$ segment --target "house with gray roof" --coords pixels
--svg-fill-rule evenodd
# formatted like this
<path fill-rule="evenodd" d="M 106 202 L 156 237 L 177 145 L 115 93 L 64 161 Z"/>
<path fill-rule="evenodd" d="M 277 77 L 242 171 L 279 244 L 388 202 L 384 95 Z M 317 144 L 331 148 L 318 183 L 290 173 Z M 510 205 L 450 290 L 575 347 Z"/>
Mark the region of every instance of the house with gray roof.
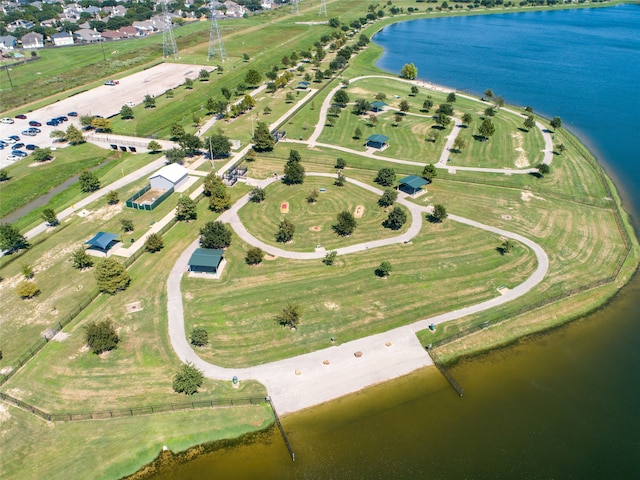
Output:
<path fill-rule="evenodd" d="M 72 34 L 68 32 L 59 32 L 51 36 L 51 41 L 57 46 L 74 45 L 74 39 Z"/>
<path fill-rule="evenodd" d="M 6 35 L 8 36 L 0 36 L 0 50 L 11 50 L 15 48 L 17 43 L 17 38 L 11 35 Z"/>
<path fill-rule="evenodd" d="M 43 35 L 39 33 L 32 32 L 25 35 L 21 38 L 22 47 L 25 49 L 33 49 L 40 48 L 44 47 L 44 40 Z"/>
<path fill-rule="evenodd" d="M 80 41 L 90 43 L 101 41 L 102 37 L 101 33 L 96 30 L 88 29 L 83 28 L 75 32 L 75 35 Z"/>

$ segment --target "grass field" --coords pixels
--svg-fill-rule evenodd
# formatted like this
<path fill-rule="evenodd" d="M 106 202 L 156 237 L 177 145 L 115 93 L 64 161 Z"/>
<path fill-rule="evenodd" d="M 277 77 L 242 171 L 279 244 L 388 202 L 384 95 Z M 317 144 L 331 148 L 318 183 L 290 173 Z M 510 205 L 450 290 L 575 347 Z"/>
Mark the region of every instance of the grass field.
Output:
<path fill-rule="evenodd" d="M 304 184 L 290 186 L 280 183 L 269 186 L 266 190 L 267 197 L 265 201 L 259 204 L 251 202 L 240 210 L 239 215 L 249 232 L 266 243 L 293 251 L 314 251 L 318 244 L 330 251 L 344 246 L 400 235 L 410 224 L 410 215 L 404 208 L 409 220 L 403 229 L 395 231 L 383 227 L 382 223 L 387 217 L 387 213 L 377 203 L 379 196 L 348 183 L 342 187 L 335 186 L 332 178 L 306 177 Z M 353 234 L 348 237 L 342 237 L 333 232 L 332 225 L 336 223 L 337 214 L 345 210 L 354 214 L 358 206 L 365 207 L 362 217 L 356 219 L 358 225 Z M 293 241 L 284 245 L 276 243 L 275 236 L 279 224 L 284 218 L 290 221 L 297 227 Z M 309 203 L 306 199 L 312 190 L 326 189 L 320 194 L 317 203 Z M 289 213 L 281 213 L 280 207 L 286 201 L 289 205 Z M 319 230 L 311 230 L 319 226 Z"/>

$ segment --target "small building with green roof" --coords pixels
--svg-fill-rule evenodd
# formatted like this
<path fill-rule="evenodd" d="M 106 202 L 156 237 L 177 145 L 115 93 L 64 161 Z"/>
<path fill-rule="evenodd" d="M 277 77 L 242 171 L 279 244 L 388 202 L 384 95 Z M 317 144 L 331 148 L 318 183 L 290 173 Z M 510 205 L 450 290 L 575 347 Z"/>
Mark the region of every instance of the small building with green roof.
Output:
<path fill-rule="evenodd" d="M 85 245 L 89 245 L 89 248 L 87 250 L 89 253 L 96 252 L 104 253 L 106 257 L 109 250 L 115 246 L 119 241 L 119 235 L 106 232 L 98 232 L 95 236 L 86 242 L 85 241 Z"/>
<path fill-rule="evenodd" d="M 413 175 L 404 178 L 399 181 L 399 188 L 412 196 L 421 191 L 423 186 L 429 183 L 426 179 Z M 425 193 L 428 190 L 424 189 Z"/>
<path fill-rule="evenodd" d="M 381 134 L 373 134 L 367 138 L 366 146 L 374 148 L 380 149 L 387 145 L 389 137 Z"/>
<path fill-rule="evenodd" d="M 204 273 L 218 275 L 220 274 L 224 266 L 224 256 L 223 258 L 224 251 L 221 249 L 217 249 L 197 248 L 191 256 L 188 262 L 188 268 L 189 272 L 198 273 Z"/>

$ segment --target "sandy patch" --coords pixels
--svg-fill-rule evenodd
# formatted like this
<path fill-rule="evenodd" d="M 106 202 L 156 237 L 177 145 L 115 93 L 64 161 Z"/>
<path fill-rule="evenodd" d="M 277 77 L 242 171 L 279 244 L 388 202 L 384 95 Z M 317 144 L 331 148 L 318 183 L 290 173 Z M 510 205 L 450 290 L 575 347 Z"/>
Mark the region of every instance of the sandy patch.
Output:
<path fill-rule="evenodd" d="M 264 259 L 268 261 L 272 261 L 277 259 L 278 257 L 274 255 L 268 254 L 266 255 L 265 255 Z"/>
<path fill-rule="evenodd" d="M 143 310 L 142 305 L 140 301 L 136 301 L 138 302 L 133 302 L 125 305 L 125 308 L 127 313 L 132 313 L 137 312 Z"/>
<path fill-rule="evenodd" d="M 362 95 L 369 95 L 371 92 L 363 88 L 359 87 L 350 87 L 349 89 L 349 93 L 353 94 L 353 96 Z"/>
<path fill-rule="evenodd" d="M 289 202 L 282 202 L 280 206 L 280 209 L 281 213 L 289 213 Z"/>
<path fill-rule="evenodd" d="M 517 132 L 510 135 L 515 139 L 516 143 L 515 151 L 519 154 L 515 162 L 515 166 L 518 168 L 527 168 L 530 164 L 529 160 L 524 150 L 523 145 L 523 136 L 522 132 Z"/>
<path fill-rule="evenodd" d="M 354 213 L 354 217 L 356 218 L 360 218 L 363 216 L 365 209 L 365 207 L 361 205 L 358 205 L 355 210 Z"/>
<path fill-rule="evenodd" d="M 121 212 L 124 208 L 124 202 L 119 202 L 118 204 L 112 205 L 106 205 L 97 210 L 93 213 L 94 219 L 102 220 L 104 221 L 108 220 L 116 215 Z"/>
<path fill-rule="evenodd" d="M 0 374 L 5 375 L 6 375 L 12 371 L 13 369 L 13 367 L 12 366 L 8 366 L 1 369 L 0 370 Z"/>
<path fill-rule="evenodd" d="M 340 308 L 341 307 L 337 304 L 332 302 L 325 302 L 324 305 L 327 309 L 335 311 L 338 311 Z"/>
<path fill-rule="evenodd" d="M 185 294 L 185 298 L 188 300 L 190 300 L 194 298 L 194 294 L 190 292 L 186 292 Z"/>
<path fill-rule="evenodd" d="M 68 333 L 60 331 L 51 339 L 58 342 L 62 342 L 69 338 L 71 335 Z"/>
<path fill-rule="evenodd" d="M 7 407 L 6 405 L 0 404 L 0 423 L 6 422 L 7 421 L 11 419 L 11 416 Z"/>
<path fill-rule="evenodd" d="M 512 216 L 507 214 L 505 214 L 501 216 L 502 219 L 507 220 L 511 220 L 512 218 Z"/>
<path fill-rule="evenodd" d="M 532 200 L 533 199 L 541 200 L 545 201 L 545 199 L 541 197 L 537 196 L 535 196 L 532 192 L 522 191 L 521 194 L 521 198 L 524 202 L 528 202 Z"/>
<path fill-rule="evenodd" d="M 54 159 L 52 157 L 52 159 L 47 161 L 41 162 L 33 162 L 28 165 L 29 168 L 33 168 L 51 163 Z"/>
<path fill-rule="evenodd" d="M 321 227 L 316 225 L 317 226 L 313 226 L 308 230 L 312 231 L 317 232 L 321 231 Z"/>

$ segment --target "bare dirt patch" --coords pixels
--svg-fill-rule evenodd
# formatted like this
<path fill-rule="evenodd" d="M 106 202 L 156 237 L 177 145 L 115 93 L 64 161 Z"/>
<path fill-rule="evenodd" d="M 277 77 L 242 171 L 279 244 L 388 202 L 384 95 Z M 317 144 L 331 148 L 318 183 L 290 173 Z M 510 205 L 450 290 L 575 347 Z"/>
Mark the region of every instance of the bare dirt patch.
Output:
<path fill-rule="evenodd" d="M 535 195 L 531 192 L 526 191 L 522 191 L 521 193 L 521 197 L 522 201 L 526 202 L 530 202 L 533 199 L 547 201 L 543 198 Z"/>
<path fill-rule="evenodd" d="M 51 339 L 58 342 L 62 342 L 69 338 L 71 335 L 68 333 L 60 331 Z"/>
<path fill-rule="evenodd" d="M 113 217 L 119 213 L 123 210 L 124 206 L 120 201 L 118 204 L 112 205 L 106 205 L 97 210 L 93 212 L 94 218 L 105 221 Z"/>
<path fill-rule="evenodd" d="M 266 255 L 265 255 L 264 259 L 268 261 L 272 261 L 277 259 L 278 257 L 274 255 L 268 254 Z"/>
<path fill-rule="evenodd" d="M 358 205 L 355 210 L 354 213 L 354 217 L 356 218 L 360 218 L 363 216 L 365 209 L 365 207 L 361 205 Z"/>
<path fill-rule="evenodd" d="M 516 143 L 515 151 L 519 153 L 518 157 L 515 161 L 515 166 L 518 168 L 524 168 L 529 166 L 530 164 L 529 160 L 523 147 L 524 143 L 523 142 L 523 136 L 522 132 L 517 132 L 510 135 L 515 139 Z"/>
<path fill-rule="evenodd" d="M 194 298 L 194 294 L 191 292 L 186 292 L 185 294 L 185 298 L 188 300 L 190 300 Z"/>
<path fill-rule="evenodd" d="M 141 311 L 143 310 L 142 305 L 140 301 L 136 301 L 125 305 L 126 312 L 128 313 L 132 313 L 136 312 Z"/>
<path fill-rule="evenodd" d="M 313 226 L 308 230 L 312 231 L 317 232 L 321 231 L 321 227 L 316 225 L 317 226 Z"/>
<path fill-rule="evenodd" d="M 341 307 L 337 304 L 332 302 L 325 302 L 324 305 L 327 309 L 335 311 L 338 311 L 340 308 Z"/>
<path fill-rule="evenodd" d="M 0 424 L 7 421 L 11 419 L 11 416 L 7 407 L 6 405 L 0 404 Z"/>
<path fill-rule="evenodd" d="M 507 220 L 512 220 L 512 216 L 507 214 L 503 214 L 501 217 L 502 219 Z"/>
<path fill-rule="evenodd" d="M 139 205 L 143 205 L 147 204 L 150 205 L 154 202 L 168 190 L 152 188 L 146 192 L 134 202 Z"/>

